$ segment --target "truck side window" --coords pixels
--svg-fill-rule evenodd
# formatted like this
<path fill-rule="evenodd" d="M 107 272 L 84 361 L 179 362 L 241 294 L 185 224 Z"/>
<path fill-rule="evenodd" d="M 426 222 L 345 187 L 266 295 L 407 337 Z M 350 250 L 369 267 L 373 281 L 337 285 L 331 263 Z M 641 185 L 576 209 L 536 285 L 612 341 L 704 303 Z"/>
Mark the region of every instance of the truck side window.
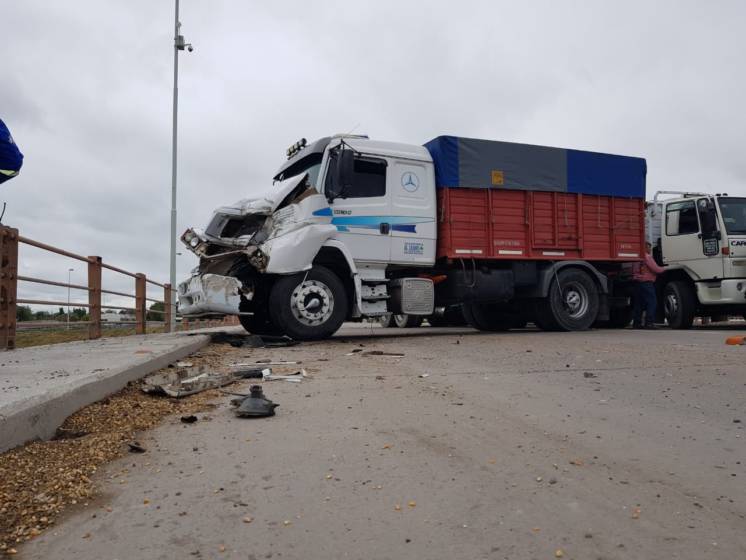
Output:
<path fill-rule="evenodd" d="M 363 157 L 356 157 L 354 161 L 354 167 L 352 185 L 347 194 L 348 198 L 377 197 L 385 196 L 386 192 L 386 176 L 387 162 L 382 159 Z"/>
<path fill-rule="evenodd" d="M 696 209 L 694 201 L 685 201 L 668 204 L 666 208 L 666 234 L 671 236 L 691 234 L 699 232 L 699 226 Z"/>
<path fill-rule="evenodd" d="M 353 175 L 351 185 L 346 188 L 343 195 L 339 198 L 355 198 L 378 197 L 386 196 L 386 174 L 387 164 L 386 160 L 377 158 L 359 156 L 354 158 L 353 171 Z M 326 177 L 326 187 L 330 185 L 336 163 L 336 160 L 330 159 L 329 166 Z"/>

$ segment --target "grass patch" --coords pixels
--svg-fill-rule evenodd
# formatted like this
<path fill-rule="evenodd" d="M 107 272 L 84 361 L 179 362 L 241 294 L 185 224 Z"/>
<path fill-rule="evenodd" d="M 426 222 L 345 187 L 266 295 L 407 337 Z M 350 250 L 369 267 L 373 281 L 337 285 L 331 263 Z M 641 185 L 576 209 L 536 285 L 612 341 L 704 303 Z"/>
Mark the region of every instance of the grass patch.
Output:
<path fill-rule="evenodd" d="M 88 340 L 88 332 L 87 328 L 72 328 L 68 331 L 65 327 L 60 329 L 28 330 L 17 332 L 16 337 L 16 348 L 20 348 L 84 340 Z M 102 329 L 102 338 L 134 335 L 136 331 L 134 327 Z M 164 327 L 160 326 L 147 327 L 147 334 L 161 333 L 164 332 Z"/>

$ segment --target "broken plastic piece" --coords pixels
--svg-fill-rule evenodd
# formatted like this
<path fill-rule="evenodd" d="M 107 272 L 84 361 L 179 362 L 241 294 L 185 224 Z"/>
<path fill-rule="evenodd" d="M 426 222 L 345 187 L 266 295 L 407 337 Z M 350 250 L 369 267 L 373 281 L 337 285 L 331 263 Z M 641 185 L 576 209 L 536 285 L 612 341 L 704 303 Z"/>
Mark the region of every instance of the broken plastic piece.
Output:
<path fill-rule="evenodd" d="M 275 413 L 275 408 L 279 405 L 266 398 L 260 385 L 253 385 L 250 389 L 250 395 L 242 400 L 235 412 L 238 417 L 262 417 L 273 416 Z"/>

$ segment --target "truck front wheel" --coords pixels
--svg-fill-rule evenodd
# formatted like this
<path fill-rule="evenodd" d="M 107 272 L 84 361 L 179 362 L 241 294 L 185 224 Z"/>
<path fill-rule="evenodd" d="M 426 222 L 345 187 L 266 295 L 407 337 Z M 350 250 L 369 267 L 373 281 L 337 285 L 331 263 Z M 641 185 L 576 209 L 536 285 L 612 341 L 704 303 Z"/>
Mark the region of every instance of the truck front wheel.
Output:
<path fill-rule="evenodd" d="M 672 329 L 688 329 L 692 327 L 696 309 L 696 298 L 690 285 L 683 281 L 673 281 L 665 285 L 663 292 L 665 318 Z"/>
<path fill-rule="evenodd" d="M 314 266 L 311 270 L 281 278 L 275 282 L 270 294 L 269 307 L 273 323 L 277 325 L 282 332 L 297 340 L 317 340 L 327 338 L 337 331 L 347 316 L 348 304 L 344 286 L 338 277 L 326 267 Z"/>
<path fill-rule="evenodd" d="M 577 269 L 567 268 L 557 273 L 550 286 L 548 296 L 538 301 L 536 305 L 536 324 L 544 330 L 557 331 L 574 331 L 585 330 L 592 326 L 598 316 L 599 306 L 599 295 L 596 283 L 586 272 Z"/>

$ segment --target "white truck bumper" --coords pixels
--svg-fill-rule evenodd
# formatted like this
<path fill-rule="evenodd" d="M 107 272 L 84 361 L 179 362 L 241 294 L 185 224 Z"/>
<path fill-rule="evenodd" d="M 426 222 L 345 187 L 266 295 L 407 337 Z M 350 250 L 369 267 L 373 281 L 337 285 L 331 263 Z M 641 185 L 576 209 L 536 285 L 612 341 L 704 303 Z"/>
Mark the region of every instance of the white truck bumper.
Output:
<path fill-rule="evenodd" d="M 238 314 L 242 287 L 241 283 L 237 278 L 207 273 L 203 275 L 195 275 L 178 285 L 179 312 L 182 316 L 191 317 L 215 314 Z"/>
<path fill-rule="evenodd" d="M 728 279 L 719 281 L 701 282 L 696 282 L 697 293 L 699 301 L 704 305 L 746 305 L 746 278 L 742 279 Z"/>

